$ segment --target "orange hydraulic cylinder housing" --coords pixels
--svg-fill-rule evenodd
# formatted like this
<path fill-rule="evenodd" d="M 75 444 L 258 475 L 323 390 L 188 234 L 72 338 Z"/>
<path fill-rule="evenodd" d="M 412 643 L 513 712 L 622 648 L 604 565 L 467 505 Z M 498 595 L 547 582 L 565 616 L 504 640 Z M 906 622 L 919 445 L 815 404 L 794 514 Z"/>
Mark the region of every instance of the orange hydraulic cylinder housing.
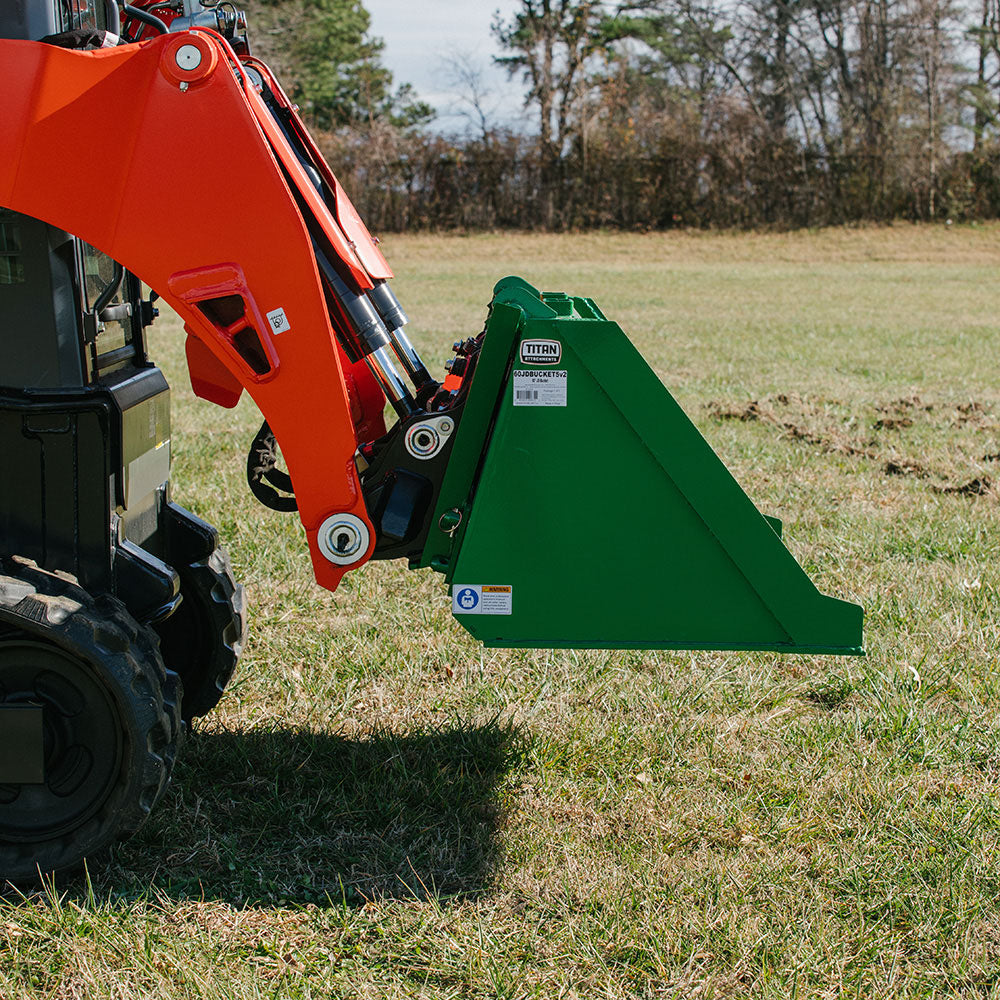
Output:
<path fill-rule="evenodd" d="M 331 304 L 330 279 L 360 295 L 392 275 L 382 255 L 283 94 L 284 123 L 310 151 L 313 164 L 305 164 L 260 96 L 262 75 L 277 85 L 258 61 L 250 73 L 220 34 L 197 28 L 107 50 L 79 52 L 28 41 L 0 40 L 0 142 L 0 205 L 40 219 L 83 238 L 139 276 L 182 316 L 188 336 L 188 363 L 195 392 L 222 405 L 235 406 L 244 388 L 257 403 L 279 444 L 289 470 L 317 581 L 332 591 L 345 572 L 364 563 L 374 550 L 375 534 L 363 500 L 355 460 L 358 444 L 383 434 L 384 395 L 352 343 L 345 317 Z M 341 525 L 368 544 L 345 558 L 330 546 L 331 525 Z"/>

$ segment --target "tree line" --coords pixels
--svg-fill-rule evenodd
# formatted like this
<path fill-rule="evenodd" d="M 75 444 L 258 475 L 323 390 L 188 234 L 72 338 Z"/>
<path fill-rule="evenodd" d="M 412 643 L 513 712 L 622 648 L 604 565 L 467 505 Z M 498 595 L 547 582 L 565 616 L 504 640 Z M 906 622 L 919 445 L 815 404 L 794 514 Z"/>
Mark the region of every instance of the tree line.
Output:
<path fill-rule="evenodd" d="M 514 129 L 492 121 L 477 68 L 458 59 L 453 76 L 470 121 L 462 135 L 444 135 L 432 122 L 432 110 L 405 87 L 395 89 L 359 0 L 253 0 L 251 15 L 264 26 L 264 54 L 283 72 L 345 185 L 373 228 L 623 228 L 813 226 L 864 220 L 996 218 L 1000 209 L 1000 0 L 735 0 L 723 4 L 690 0 L 522 0 L 511 19 L 496 18 L 493 27 L 509 77 L 523 87 L 532 128 Z"/>

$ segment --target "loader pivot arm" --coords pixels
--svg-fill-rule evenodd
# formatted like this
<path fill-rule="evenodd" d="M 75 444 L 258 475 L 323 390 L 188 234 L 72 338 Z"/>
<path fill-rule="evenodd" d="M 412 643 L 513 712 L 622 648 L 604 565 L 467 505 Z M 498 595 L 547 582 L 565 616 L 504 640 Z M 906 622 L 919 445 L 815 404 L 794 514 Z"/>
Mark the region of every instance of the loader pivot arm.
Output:
<path fill-rule="evenodd" d="M 126 266 L 166 300 L 184 321 L 191 382 L 196 393 L 223 406 L 234 406 L 245 389 L 255 400 L 280 446 L 289 471 L 318 582 L 333 590 L 344 573 L 368 560 L 377 544 L 354 459 L 359 445 L 384 436 L 384 394 L 376 376 L 387 374 L 394 404 L 405 414 L 412 406 L 385 361 L 389 330 L 380 310 L 391 270 L 325 164 L 275 81 L 259 61 L 241 62 L 224 38 L 209 30 L 192 30 L 99 51 L 77 52 L 33 42 L 0 40 L 0 131 L 8 152 L 0 163 L 0 204 L 76 234 Z M 351 539 L 327 535 L 343 519 Z M 98 200 L 80 192 L 100 192 Z"/>

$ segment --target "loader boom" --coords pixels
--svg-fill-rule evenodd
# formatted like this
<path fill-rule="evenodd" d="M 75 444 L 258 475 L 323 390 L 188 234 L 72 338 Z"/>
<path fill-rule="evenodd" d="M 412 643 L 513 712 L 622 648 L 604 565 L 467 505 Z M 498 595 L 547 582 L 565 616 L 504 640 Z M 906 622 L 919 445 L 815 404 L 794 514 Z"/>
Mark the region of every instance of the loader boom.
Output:
<path fill-rule="evenodd" d="M 188 356 L 194 390 L 222 405 L 233 406 L 244 389 L 253 397 L 277 439 L 287 463 L 318 582 L 332 591 L 344 573 L 368 560 L 376 543 L 355 466 L 359 426 L 367 441 L 380 435 L 383 397 L 365 365 L 349 361 L 335 334 L 314 247 L 320 239 L 343 281 L 362 293 L 392 273 L 338 187 L 340 215 L 354 225 L 350 240 L 312 184 L 229 44 L 212 31 L 196 30 L 102 51 L 78 52 L 30 42 L 0 40 L 0 84 L 7 96 L 0 106 L 0 134 L 8 151 L 0 164 L 0 204 L 76 234 L 121 263 L 162 296 L 183 319 L 189 339 Z M 318 536 L 321 526 L 346 514 L 363 524 L 368 543 L 348 562 L 333 562 L 322 550 Z M 92 123 L 104 121 L 114 110 L 113 143 L 97 138 Z M 99 200 L 79 195 L 81 191 L 102 192 Z M 137 95 L 123 106 L 122 94 Z"/>

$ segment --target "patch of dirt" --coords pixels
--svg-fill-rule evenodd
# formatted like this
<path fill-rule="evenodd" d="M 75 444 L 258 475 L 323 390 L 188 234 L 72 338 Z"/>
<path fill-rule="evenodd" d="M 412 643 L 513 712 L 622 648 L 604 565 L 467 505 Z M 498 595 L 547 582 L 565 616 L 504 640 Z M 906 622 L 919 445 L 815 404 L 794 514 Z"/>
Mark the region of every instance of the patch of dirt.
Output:
<path fill-rule="evenodd" d="M 797 425 L 791 422 L 783 422 L 781 425 L 787 436 L 795 440 L 801 440 L 808 444 L 822 448 L 825 452 L 870 458 L 877 458 L 874 452 L 863 444 L 857 444 L 845 435 L 835 431 L 827 434 L 819 433 Z"/>
<path fill-rule="evenodd" d="M 803 404 L 801 397 L 796 393 L 787 394 L 781 393 L 774 397 L 774 401 L 782 405 L 789 405 L 796 404 L 801 407 Z"/>
<path fill-rule="evenodd" d="M 935 405 L 924 403 L 918 395 L 914 395 L 907 397 L 903 397 L 875 407 L 879 412 L 888 413 L 901 413 L 918 409 L 927 412 L 931 412 Z"/>
<path fill-rule="evenodd" d="M 937 493 L 967 496 L 984 496 L 993 492 L 993 481 L 988 477 L 978 477 L 962 485 L 932 486 L 932 490 Z"/>
<path fill-rule="evenodd" d="M 911 476 L 923 478 L 928 476 L 928 470 L 919 463 L 914 460 L 903 458 L 903 459 L 887 461 L 883 466 L 883 471 L 886 476 Z"/>
<path fill-rule="evenodd" d="M 873 458 L 874 454 L 864 442 L 858 443 L 836 428 L 820 430 L 809 427 L 805 422 L 788 419 L 788 414 L 776 412 L 775 406 L 799 409 L 801 417 L 826 415 L 822 409 L 805 401 L 795 393 L 787 394 L 783 393 L 762 401 L 752 400 L 741 407 L 734 407 L 714 400 L 707 403 L 706 408 L 713 418 L 720 420 L 736 419 L 745 422 L 766 422 L 778 428 L 786 437 L 819 447 L 828 452 Z"/>
<path fill-rule="evenodd" d="M 873 428 L 877 430 L 901 430 L 914 425 L 913 414 L 917 411 L 930 412 L 934 409 L 933 404 L 926 404 L 916 395 L 897 399 L 884 404 L 875 405 L 876 412 L 882 415 L 873 423 Z"/>
<path fill-rule="evenodd" d="M 967 403 L 958 404 L 955 409 L 955 416 L 952 421 L 952 426 L 959 427 L 970 424 L 979 425 L 990 420 L 992 414 L 986 405 L 976 401 L 971 401 Z"/>
<path fill-rule="evenodd" d="M 898 430 L 907 428 L 913 425 L 913 420 L 908 417 L 901 417 L 885 416 L 875 421 L 872 427 L 876 430 Z"/>
<path fill-rule="evenodd" d="M 745 407 L 739 408 L 727 407 L 715 400 L 711 400 L 705 405 L 712 417 L 719 420 L 726 420 L 735 419 L 746 422 L 768 419 L 757 400 L 750 401 Z"/>
<path fill-rule="evenodd" d="M 829 400 L 803 400 L 797 393 L 783 393 L 738 405 L 712 400 L 705 406 L 714 419 L 769 423 L 786 438 L 801 442 L 829 453 L 858 457 L 880 462 L 882 474 L 889 477 L 935 478 L 939 484 L 928 487 L 936 493 L 970 497 L 992 494 L 1000 496 L 1000 480 L 995 487 L 993 479 L 982 475 L 967 482 L 958 481 L 944 471 L 935 471 L 916 459 L 901 456 L 891 447 L 880 447 L 879 438 L 864 439 L 850 432 L 860 426 L 856 420 L 840 421 L 830 407 L 841 405 Z M 919 417 L 934 411 L 936 404 L 926 403 L 917 394 L 874 405 L 875 416 L 865 419 L 875 431 L 899 431 L 912 426 Z M 945 422 L 951 417 L 952 426 L 969 426 L 969 430 L 978 430 L 995 419 L 986 404 L 973 400 L 953 407 L 939 407 Z M 1000 452 L 983 456 L 982 462 L 1000 462 Z"/>

